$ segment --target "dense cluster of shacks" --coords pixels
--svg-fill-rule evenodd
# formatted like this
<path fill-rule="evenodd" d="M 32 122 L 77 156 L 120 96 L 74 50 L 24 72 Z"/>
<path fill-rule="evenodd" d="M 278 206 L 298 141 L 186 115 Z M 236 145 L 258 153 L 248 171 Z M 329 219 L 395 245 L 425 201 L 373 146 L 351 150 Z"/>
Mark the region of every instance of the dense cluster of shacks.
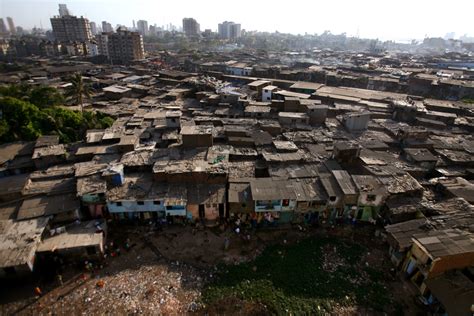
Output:
<path fill-rule="evenodd" d="M 148 68 L 142 63 L 125 68 L 109 66 L 94 67 L 80 63 L 63 67 L 40 65 L 31 71 L 42 75 L 28 80 L 62 87 L 67 86 L 66 75 L 80 70 L 96 90 L 88 108 L 106 113 L 116 118 L 114 124 L 105 130 L 89 130 L 82 143 L 60 144 L 57 135 L 40 136 L 37 141 L 5 144 L 0 147 L 0 272 L 7 275 L 33 269 L 35 257 L 58 252 L 72 257 L 89 258 L 103 252 L 106 228 L 104 218 L 120 221 L 190 223 L 211 226 L 224 222 L 248 223 L 256 228 L 288 224 L 330 226 L 341 225 L 381 225 L 390 246 L 390 256 L 397 269 L 411 280 L 429 304 L 440 304 L 453 315 L 470 308 L 473 301 L 474 229 L 474 137 L 474 109 L 467 103 L 426 98 L 420 95 L 331 85 L 308 81 L 293 81 L 280 75 L 266 76 L 245 62 L 203 63 L 198 73 Z M 406 90 L 414 91 L 409 81 Z"/>

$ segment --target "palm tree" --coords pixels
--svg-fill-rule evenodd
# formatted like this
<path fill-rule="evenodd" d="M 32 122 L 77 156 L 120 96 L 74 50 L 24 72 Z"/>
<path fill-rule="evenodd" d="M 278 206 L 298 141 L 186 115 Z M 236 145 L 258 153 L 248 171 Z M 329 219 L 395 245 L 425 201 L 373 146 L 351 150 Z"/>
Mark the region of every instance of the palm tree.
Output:
<path fill-rule="evenodd" d="M 80 105 L 81 111 L 82 113 L 83 109 L 84 98 L 90 98 L 90 86 L 86 83 L 84 83 L 82 76 L 80 73 L 76 73 L 70 80 L 71 85 L 68 89 L 66 93 L 69 98 L 75 102 L 75 104 Z"/>

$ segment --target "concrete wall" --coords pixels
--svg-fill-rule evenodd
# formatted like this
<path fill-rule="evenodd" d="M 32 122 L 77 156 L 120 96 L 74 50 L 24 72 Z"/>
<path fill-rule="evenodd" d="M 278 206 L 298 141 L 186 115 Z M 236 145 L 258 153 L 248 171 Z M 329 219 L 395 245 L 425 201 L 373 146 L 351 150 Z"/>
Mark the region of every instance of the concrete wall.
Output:
<path fill-rule="evenodd" d="M 270 101 L 272 98 L 272 92 L 271 90 L 267 90 L 263 89 L 262 92 L 262 102 Z"/>
<path fill-rule="evenodd" d="M 350 131 L 355 131 L 366 130 L 368 126 L 370 119 L 370 114 L 367 114 L 363 113 L 365 114 L 356 114 L 358 115 L 353 114 L 345 118 L 344 121 L 345 127 Z"/>
<path fill-rule="evenodd" d="M 136 212 L 154 212 L 165 211 L 165 207 L 163 201 L 164 200 L 156 200 L 161 203 L 158 205 L 154 204 L 154 200 L 143 200 L 144 205 L 138 205 L 137 200 L 131 200 L 127 201 L 123 200 L 121 201 L 111 202 L 107 202 L 107 206 L 110 213 Z M 123 204 L 120 206 L 118 206 L 116 202 L 120 202 Z"/>
<path fill-rule="evenodd" d="M 219 217 L 219 204 L 215 203 L 217 204 L 204 204 L 204 211 L 205 219 L 208 220 L 217 220 Z M 197 204 L 188 204 L 186 208 L 188 213 L 188 217 L 191 217 L 193 221 L 194 220 L 198 220 L 200 219 L 199 214 L 199 205 Z M 224 203 L 224 205 L 224 213 L 225 215 L 225 210 L 226 208 Z"/>
<path fill-rule="evenodd" d="M 170 118 L 167 117 L 166 120 L 166 126 L 170 128 L 179 128 L 180 126 L 180 119 L 176 117 Z"/>
<path fill-rule="evenodd" d="M 460 269 L 471 266 L 474 266 L 474 252 L 470 252 L 472 253 L 460 254 L 443 257 L 433 261 L 431 268 L 428 275 L 429 278 L 435 277 L 447 271 L 456 269 Z"/>
<path fill-rule="evenodd" d="M 309 120 L 309 118 L 296 118 L 282 117 L 280 115 L 278 119 L 280 124 L 286 126 L 292 126 L 296 124 L 308 124 Z"/>
<path fill-rule="evenodd" d="M 283 206 L 283 200 L 275 200 L 271 201 L 271 203 L 268 201 L 255 201 L 255 212 L 261 212 L 282 211 L 294 211 L 296 206 L 296 200 L 289 200 L 289 205 L 287 206 Z"/>
<path fill-rule="evenodd" d="M 358 204 L 360 206 L 381 206 L 383 203 L 385 199 L 385 197 L 386 196 L 382 195 L 373 194 L 369 192 L 361 192 L 359 193 Z M 368 198 L 369 194 L 370 196 L 375 195 L 375 200 L 369 200 Z"/>
<path fill-rule="evenodd" d="M 325 121 L 327 117 L 328 108 L 326 106 L 325 108 L 309 109 L 307 113 L 309 115 L 310 119 L 310 124 L 315 125 L 323 124 Z"/>

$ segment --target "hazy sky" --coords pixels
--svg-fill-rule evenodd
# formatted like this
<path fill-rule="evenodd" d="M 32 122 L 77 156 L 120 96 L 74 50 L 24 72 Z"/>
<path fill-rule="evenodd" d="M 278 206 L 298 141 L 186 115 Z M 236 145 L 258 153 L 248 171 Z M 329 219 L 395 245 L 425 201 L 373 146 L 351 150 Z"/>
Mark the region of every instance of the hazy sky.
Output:
<path fill-rule="evenodd" d="M 58 14 L 58 3 L 66 3 L 70 11 L 75 15 L 82 15 L 98 23 L 104 20 L 111 22 L 113 26 L 117 24 L 132 25 L 132 20 L 145 19 L 150 24 L 164 25 L 170 23 L 181 25 L 182 17 L 194 17 L 201 25 L 201 29 L 209 28 L 216 31 L 218 23 L 227 20 L 241 23 L 244 30 L 275 31 L 298 34 L 311 33 L 320 33 L 327 29 L 336 34 L 345 32 L 349 35 L 356 35 L 373 38 L 403 40 L 414 38 L 420 39 L 429 36 L 443 36 L 449 32 L 455 32 L 457 36 L 467 34 L 474 36 L 474 21 L 472 15 L 474 11 L 474 0 L 397 0 L 393 1 L 375 0 L 276 0 L 270 1 L 248 0 L 166 0 L 67 0 L 58 2 L 46 0 L 0 0 L 0 17 L 11 16 L 17 25 L 27 28 L 41 25 L 45 28 L 51 28 L 49 18 Z"/>

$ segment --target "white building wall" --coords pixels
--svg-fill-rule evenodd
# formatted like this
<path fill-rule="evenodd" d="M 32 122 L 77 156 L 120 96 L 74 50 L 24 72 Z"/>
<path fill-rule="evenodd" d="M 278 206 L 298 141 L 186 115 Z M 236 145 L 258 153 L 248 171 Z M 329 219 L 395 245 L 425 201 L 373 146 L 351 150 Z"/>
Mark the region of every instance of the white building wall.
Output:
<path fill-rule="evenodd" d="M 270 90 L 268 90 L 264 88 L 262 91 L 262 102 L 270 101 L 272 98 L 272 91 Z"/>
<path fill-rule="evenodd" d="M 94 43 L 86 43 L 87 51 L 87 55 L 90 56 L 98 56 L 99 54 L 98 45 Z"/>

